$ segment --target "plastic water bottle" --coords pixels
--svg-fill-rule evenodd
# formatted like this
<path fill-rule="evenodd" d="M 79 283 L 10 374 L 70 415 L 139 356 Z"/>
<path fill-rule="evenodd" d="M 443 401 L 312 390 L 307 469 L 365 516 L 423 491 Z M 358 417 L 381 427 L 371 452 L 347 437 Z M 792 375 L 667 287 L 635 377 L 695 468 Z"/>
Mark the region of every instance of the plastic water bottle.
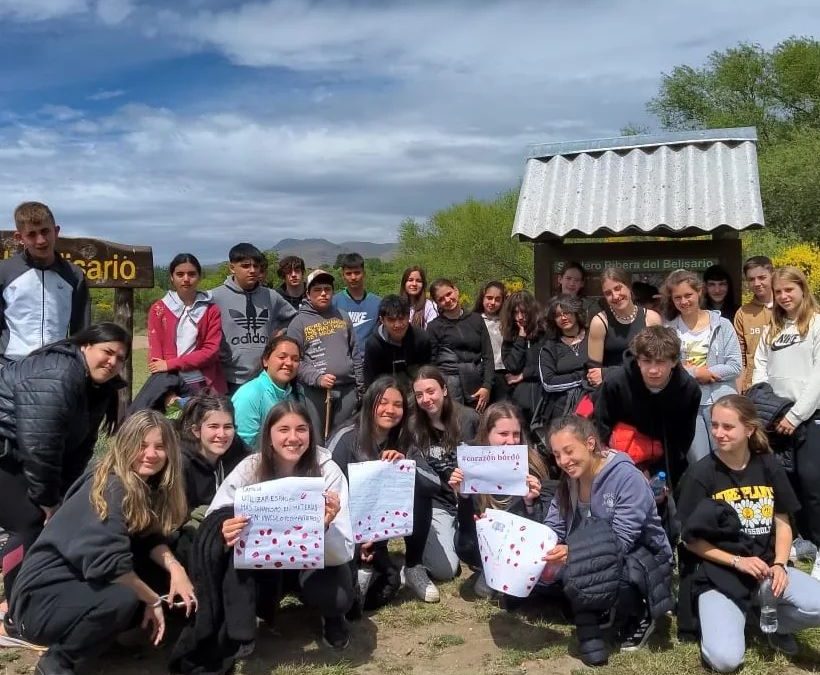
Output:
<path fill-rule="evenodd" d="M 774 595 L 772 588 L 771 578 L 767 577 L 761 583 L 759 587 L 758 596 L 760 611 L 760 628 L 762 632 L 768 634 L 776 632 L 778 628 L 777 601 Z"/>
<path fill-rule="evenodd" d="M 656 497 L 660 497 L 664 495 L 667 486 L 666 473 L 660 470 L 651 480 L 650 485 L 655 496 Z"/>

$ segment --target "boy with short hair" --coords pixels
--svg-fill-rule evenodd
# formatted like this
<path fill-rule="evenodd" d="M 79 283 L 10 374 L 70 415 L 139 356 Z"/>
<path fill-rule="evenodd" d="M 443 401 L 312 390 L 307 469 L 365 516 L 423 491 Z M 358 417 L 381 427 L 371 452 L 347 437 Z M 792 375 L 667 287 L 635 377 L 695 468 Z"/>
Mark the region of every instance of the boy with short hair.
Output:
<path fill-rule="evenodd" d="M 595 422 L 604 444 L 608 443 L 617 425 L 627 425 L 662 445 L 665 457 L 658 463 L 666 466 L 649 467 L 649 471 L 664 470 L 670 485 L 675 485 L 687 467 L 687 454 L 694 437 L 701 398 L 700 387 L 679 362 L 681 342 L 674 330 L 661 326 L 649 326 L 637 333 L 625 355 L 623 365 L 613 369 L 613 373 L 604 380 L 594 406 Z"/>
<path fill-rule="evenodd" d="M 323 440 L 327 440 L 332 432 L 348 421 L 353 415 L 358 403 L 358 395 L 362 388 L 362 373 L 361 352 L 356 347 L 356 335 L 350 318 L 344 311 L 332 306 L 335 278 L 324 270 L 316 269 L 307 276 L 307 296 L 297 315 L 288 327 L 287 335 L 297 341 L 302 353 L 297 379 L 303 386 L 306 406 L 315 430 Z M 330 418 L 325 414 L 330 408 Z"/>
<path fill-rule="evenodd" d="M 379 306 L 381 301 L 380 297 L 367 291 L 365 287 L 365 273 L 363 257 L 357 253 L 350 253 L 342 256 L 340 263 L 346 289 L 333 297 L 333 306 L 346 312 L 349 316 L 355 329 L 358 348 L 362 354 L 367 340 L 375 329 Z"/>
<path fill-rule="evenodd" d="M 279 263 L 277 271 L 277 275 L 282 283 L 277 289 L 280 294 L 297 312 L 306 295 L 306 287 L 304 281 L 304 277 L 306 270 L 304 260 L 297 256 L 286 256 Z"/>
<path fill-rule="evenodd" d="M 381 301 L 378 312 L 380 323 L 368 339 L 364 351 L 364 384 L 367 388 L 380 375 L 393 375 L 409 391 L 418 368 L 431 362 L 431 346 L 430 339 L 425 331 L 410 324 L 410 306 L 408 300 L 392 293 Z"/>
<path fill-rule="evenodd" d="M 773 305 L 772 276 L 774 270 L 771 258 L 764 256 L 755 256 L 748 259 L 743 266 L 743 275 L 748 288 L 753 293 L 753 299 L 739 307 L 734 318 L 734 326 L 740 343 L 743 366 L 737 385 L 738 391 L 743 393 L 751 386 L 754 367 L 754 356 L 764 328 L 769 325 Z"/>
<path fill-rule="evenodd" d="M 231 248 L 229 255 L 229 266 L 231 274 L 222 285 L 212 291 L 213 301 L 221 310 L 222 340 L 220 351 L 220 358 L 230 394 L 234 393 L 241 385 L 255 377 L 261 370 L 261 357 L 269 338 L 285 329 L 296 313 L 292 306 L 276 291 L 261 284 L 264 256 L 258 248 L 248 243 L 240 243 Z"/>
<path fill-rule="evenodd" d="M 15 241 L 23 246 L 23 251 L 0 263 L 0 353 L 5 361 L 17 361 L 44 345 L 63 339 L 81 331 L 91 323 L 91 305 L 89 292 L 82 270 L 56 253 L 56 242 L 60 229 L 49 207 L 40 202 L 23 202 L 14 210 Z"/>

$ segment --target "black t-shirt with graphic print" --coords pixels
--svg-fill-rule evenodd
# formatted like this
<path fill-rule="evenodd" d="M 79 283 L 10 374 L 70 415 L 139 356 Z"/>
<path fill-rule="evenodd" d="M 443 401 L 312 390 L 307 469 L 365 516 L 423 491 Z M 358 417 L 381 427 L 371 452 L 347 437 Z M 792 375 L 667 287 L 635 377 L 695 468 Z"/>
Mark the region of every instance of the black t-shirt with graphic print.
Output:
<path fill-rule="evenodd" d="M 703 498 L 722 500 L 732 505 L 738 514 L 743 532 L 754 540 L 753 554 L 771 565 L 774 560 L 774 513 L 793 515 L 800 508 L 800 504 L 780 463 L 771 455 L 762 455 L 753 455 L 744 470 L 733 470 L 714 455 L 709 455 L 691 466 L 684 479 L 678 504 L 678 513 L 683 524 Z"/>

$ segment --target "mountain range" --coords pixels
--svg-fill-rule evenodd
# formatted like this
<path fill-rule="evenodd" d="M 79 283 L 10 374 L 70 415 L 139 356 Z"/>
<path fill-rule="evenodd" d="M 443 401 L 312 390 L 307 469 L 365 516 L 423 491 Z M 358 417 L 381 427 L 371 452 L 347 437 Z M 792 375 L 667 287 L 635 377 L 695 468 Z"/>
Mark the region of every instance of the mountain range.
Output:
<path fill-rule="evenodd" d="M 362 255 L 365 259 L 376 258 L 386 261 L 394 257 L 397 249 L 397 243 L 390 243 L 382 244 L 364 241 L 348 241 L 340 243 L 334 243 L 322 238 L 307 238 L 303 239 L 285 238 L 272 247 L 277 250 L 280 259 L 289 255 L 295 255 L 304 258 L 307 268 L 314 268 L 324 264 L 333 264 L 339 254 L 356 252 Z"/>

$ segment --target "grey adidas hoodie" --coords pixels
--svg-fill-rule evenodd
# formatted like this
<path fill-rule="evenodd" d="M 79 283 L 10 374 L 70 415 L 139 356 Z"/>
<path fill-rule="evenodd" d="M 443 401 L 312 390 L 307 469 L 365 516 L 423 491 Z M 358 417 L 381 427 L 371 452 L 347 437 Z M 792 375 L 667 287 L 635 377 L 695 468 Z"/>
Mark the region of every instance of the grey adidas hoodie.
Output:
<path fill-rule="evenodd" d="M 302 303 L 296 316 L 288 327 L 287 334 L 298 342 L 303 353 L 298 372 L 298 381 L 307 386 L 316 387 L 320 378 L 325 374 L 332 374 L 336 376 L 337 384 L 355 384 L 361 387 L 363 380 L 362 353 L 356 347 L 355 333 L 349 315 L 344 311 L 331 306 L 320 314 L 306 298 Z"/>
<path fill-rule="evenodd" d="M 253 379 L 261 370 L 261 357 L 270 336 L 286 327 L 296 313 L 292 306 L 275 290 L 259 285 L 251 291 L 245 292 L 230 276 L 223 284 L 212 291 L 213 301 L 221 310 L 222 342 L 220 348 L 220 358 L 226 381 L 231 384 L 241 385 Z"/>

